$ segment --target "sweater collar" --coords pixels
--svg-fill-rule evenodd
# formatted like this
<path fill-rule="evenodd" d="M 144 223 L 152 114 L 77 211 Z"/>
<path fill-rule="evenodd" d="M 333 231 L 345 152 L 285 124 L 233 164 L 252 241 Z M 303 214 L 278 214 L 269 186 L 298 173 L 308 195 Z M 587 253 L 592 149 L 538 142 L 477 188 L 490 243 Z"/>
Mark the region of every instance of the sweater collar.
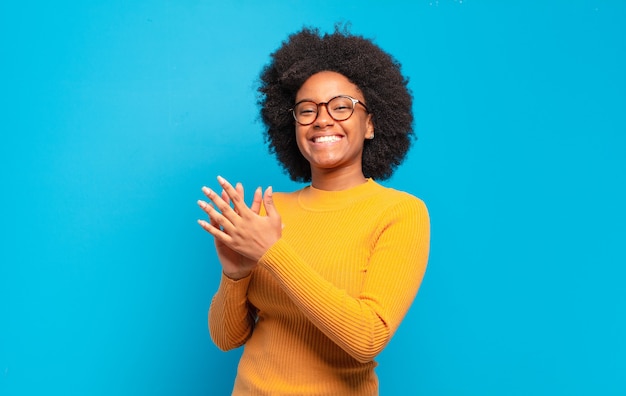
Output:
<path fill-rule="evenodd" d="M 317 189 L 312 186 L 308 186 L 299 191 L 298 201 L 303 208 L 310 210 L 317 210 L 322 211 L 342 209 L 364 198 L 368 197 L 377 193 L 381 187 L 377 182 L 370 178 L 366 182 L 354 187 L 345 190 L 335 191 L 329 191 Z"/>

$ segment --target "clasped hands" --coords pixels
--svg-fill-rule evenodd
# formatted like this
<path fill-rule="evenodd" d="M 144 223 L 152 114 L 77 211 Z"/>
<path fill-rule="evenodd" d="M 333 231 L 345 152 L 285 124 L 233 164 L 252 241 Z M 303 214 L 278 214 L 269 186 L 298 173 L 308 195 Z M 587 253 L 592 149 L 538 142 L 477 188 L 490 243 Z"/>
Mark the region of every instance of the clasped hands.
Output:
<path fill-rule="evenodd" d="M 235 187 L 219 175 L 217 179 L 223 190 L 220 195 L 205 186 L 201 189 L 211 203 L 198 199 L 198 205 L 209 216 L 209 221 L 198 220 L 199 225 L 214 237 L 216 250 L 225 275 L 233 279 L 240 279 L 248 276 L 263 255 L 282 236 L 282 225 L 281 218 L 274 205 L 272 194 L 272 187 L 268 187 L 263 195 L 261 186 L 255 190 L 253 200 L 249 208 L 244 201 L 244 189 L 241 183 L 237 183 Z M 262 204 L 265 208 L 266 216 L 259 215 Z"/>

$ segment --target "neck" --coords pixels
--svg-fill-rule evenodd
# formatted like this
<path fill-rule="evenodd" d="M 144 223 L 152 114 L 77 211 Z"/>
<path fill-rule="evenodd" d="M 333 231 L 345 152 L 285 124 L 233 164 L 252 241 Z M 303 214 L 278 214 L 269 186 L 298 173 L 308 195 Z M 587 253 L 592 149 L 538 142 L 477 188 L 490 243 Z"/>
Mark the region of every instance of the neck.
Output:
<path fill-rule="evenodd" d="M 361 171 L 347 173 L 334 171 L 330 172 L 326 172 L 323 170 L 313 170 L 312 175 L 312 180 L 311 184 L 315 189 L 330 191 L 339 191 L 348 189 L 357 186 L 366 182 L 367 180 Z"/>

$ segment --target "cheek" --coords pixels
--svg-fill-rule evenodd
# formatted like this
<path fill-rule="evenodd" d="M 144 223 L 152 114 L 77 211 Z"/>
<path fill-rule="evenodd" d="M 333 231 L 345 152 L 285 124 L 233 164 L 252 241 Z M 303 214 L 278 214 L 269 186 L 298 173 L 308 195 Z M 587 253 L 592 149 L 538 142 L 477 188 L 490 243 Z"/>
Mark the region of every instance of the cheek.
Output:
<path fill-rule="evenodd" d="M 301 153 L 303 150 L 303 144 L 306 143 L 306 135 L 304 131 L 296 125 L 295 130 L 295 137 L 298 148 Z"/>
<path fill-rule="evenodd" d="M 300 127 L 296 126 L 294 132 L 296 141 L 299 142 L 303 139 L 305 134 L 304 133 Z"/>

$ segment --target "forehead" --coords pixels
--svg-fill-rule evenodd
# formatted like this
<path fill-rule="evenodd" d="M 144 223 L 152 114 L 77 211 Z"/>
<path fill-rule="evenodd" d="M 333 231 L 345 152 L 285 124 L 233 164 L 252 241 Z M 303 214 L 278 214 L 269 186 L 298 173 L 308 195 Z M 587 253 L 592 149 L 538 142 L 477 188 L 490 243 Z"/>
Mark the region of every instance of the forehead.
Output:
<path fill-rule="evenodd" d="M 312 100 L 317 102 L 326 101 L 331 98 L 340 95 L 347 95 L 363 100 L 362 94 L 359 88 L 346 77 L 340 73 L 329 71 L 324 71 L 311 75 L 302 85 L 296 95 L 296 102 L 307 99 Z"/>

